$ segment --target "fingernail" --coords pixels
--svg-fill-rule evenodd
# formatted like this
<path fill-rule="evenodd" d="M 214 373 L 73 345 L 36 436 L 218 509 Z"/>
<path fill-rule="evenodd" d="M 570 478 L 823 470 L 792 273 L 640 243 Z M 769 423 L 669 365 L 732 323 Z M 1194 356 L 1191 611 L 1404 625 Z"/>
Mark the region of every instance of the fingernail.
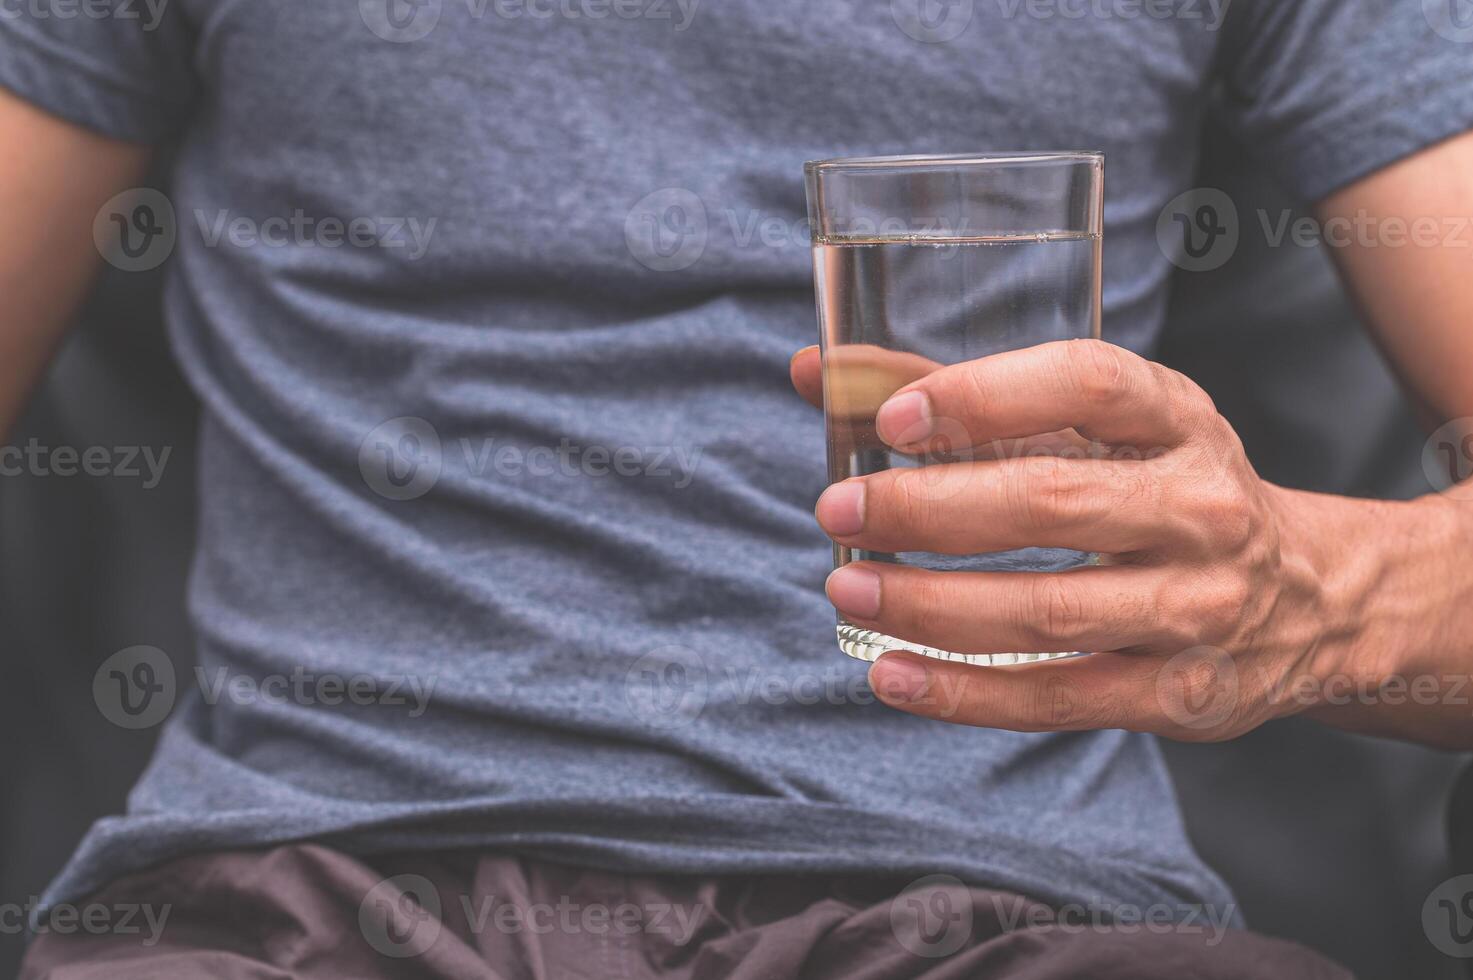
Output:
<path fill-rule="evenodd" d="M 880 657 L 869 670 L 870 687 L 883 700 L 895 703 L 914 703 L 924 696 L 929 683 L 928 673 L 925 667 L 911 659 L 888 654 Z"/>
<path fill-rule="evenodd" d="M 847 565 L 832 572 L 826 581 L 826 591 L 832 603 L 840 613 L 857 619 L 872 620 L 878 616 L 881 602 L 881 577 L 870 569 L 861 566 Z"/>
<path fill-rule="evenodd" d="M 888 446 L 909 445 L 923 440 L 932 434 L 933 426 L 930 403 L 926 393 L 919 391 L 910 391 L 895 396 L 885 402 L 877 412 L 875 422 L 878 435 Z"/>
<path fill-rule="evenodd" d="M 795 352 L 790 358 L 790 365 L 799 358 L 811 351 L 817 351 L 818 349 L 817 345 L 810 345 Z"/>
<path fill-rule="evenodd" d="M 865 488 L 862 481 L 850 480 L 830 486 L 821 496 L 815 509 L 816 518 L 825 531 L 832 536 L 846 537 L 858 534 L 863 529 Z"/>

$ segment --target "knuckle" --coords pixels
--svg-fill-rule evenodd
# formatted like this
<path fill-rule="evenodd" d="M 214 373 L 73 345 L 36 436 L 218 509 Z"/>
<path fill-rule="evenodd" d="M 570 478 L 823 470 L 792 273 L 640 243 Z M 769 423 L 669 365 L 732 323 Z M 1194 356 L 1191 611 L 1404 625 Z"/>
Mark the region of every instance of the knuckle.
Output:
<path fill-rule="evenodd" d="M 1154 362 L 1147 362 L 1150 366 L 1152 381 L 1152 397 L 1145 402 L 1149 410 L 1159 415 L 1167 430 L 1175 436 L 1175 441 L 1211 434 L 1215 425 L 1222 421 L 1210 396 L 1194 381 L 1182 373 Z"/>
<path fill-rule="evenodd" d="M 1084 402 L 1094 406 L 1110 405 L 1131 394 L 1133 376 L 1124 350 L 1106 342 L 1090 340 L 1079 342 L 1072 346 L 1071 380 Z"/>
<path fill-rule="evenodd" d="M 1030 636 L 1044 652 L 1062 650 L 1073 644 L 1075 639 L 1081 635 L 1086 625 L 1086 610 L 1078 594 L 1056 576 L 1041 574 L 1028 591 L 1029 607 L 1021 621 L 1027 626 Z"/>
<path fill-rule="evenodd" d="M 1241 444 L 1234 429 L 1218 411 L 1214 401 L 1205 391 L 1185 376 L 1180 376 L 1178 391 L 1173 400 L 1173 416 L 1178 429 L 1186 438 L 1204 442 L 1225 460 L 1236 449 L 1241 452 Z"/>
<path fill-rule="evenodd" d="M 1198 384 L 1186 375 L 1163 367 L 1162 369 L 1173 377 L 1176 389 L 1183 404 L 1196 414 L 1212 419 L 1217 419 L 1221 417 L 1211 396 Z"/>
<path fill-rule="evenodd" d="M 1048 729 L 1064 729 L 1084 725 L 1092 714 L 1091 703 L 1079 685 L 1067 676 L 1055 675 L 1039 686 L 1035 694 L 1030 716 L 1038 721 L 1037 727 Z"/>
<path fill-rule="evenodd" d="M 1112 471 L 1112 478 L 1121 503 L 1144 511 L 1159 514 L 1164 513 L 1165 494 L 1160 481 L 1152 471 L 1139 467 L 1119 467 Z"/>
<path fill-rule="evenodd" d="M 1013 510 L 1028 530 L 1037 531 L 1077 522 L 1087 514 L 1092 497 L 1080 478 L 1080 471 L 1067 460 L 1037 456 L 1020 468 L 1012 486 Z"/>
<path fill-rule="evenodd" d="M 1235 635 L 1244 624 L 1253 590 L 1241 577 L 1233 575 L 1216 582 L 1204 597 L 1200 607 L 1203 623 L 1215 636 L 1226 637 Z"/>
<path fill-rule="evenodd" d="M 1230 574 L 1218 574 L 1208 577 L 1194 576 L 1185 583 L 1174 586 L 1172 604 L 1179 613 L 1169 619 L 1163 640 L 1171 649 L 1190 649 L 1206 643 L 1230 645 L 1245 627 L 1252 595 L 1251 585 L 1241 576 Z"/>
<path fill-rule="evenodd" d="M 1157 645 L 1165 650 L 1185 650 L 1200 645 L 1200 632 L 1194 616 L 1195 598 L 1190 591 L 1184 589 L 1175 578 L 1168 578 L 1155 589 L 1150 600 L 1152 620 L 1156 625 Z"/>
<path fill-rule="evenodd" d="M 1205 528 L 1209 530 L 1217 548 L 1233 553 L 1240 552 L 1250 545 L 1254 538 L 1257 524 L 1255 513 L 1235 486 L 1229 485 L 1224 481 L 1217 481 L 1202 488 L 1198 494 L 1198 519 Z"/>

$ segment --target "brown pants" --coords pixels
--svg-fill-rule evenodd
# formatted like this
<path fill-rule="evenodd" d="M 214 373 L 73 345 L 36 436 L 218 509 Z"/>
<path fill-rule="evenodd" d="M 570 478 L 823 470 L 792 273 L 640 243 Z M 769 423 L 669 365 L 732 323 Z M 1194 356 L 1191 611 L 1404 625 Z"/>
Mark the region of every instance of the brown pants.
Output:
<path fill-rule="evenodd" d="M 185 858 L 123 879 L 43 924 L 22 968 L 22 980 L 348 980 L 583 980 L 782 980 L 788 978 L 1011 980 L 1345 980 L 1349 973 L 1301 947 L 1208 922 L 1168 924 L 1163 918 L 1108 922 L 1085 909 L 1055 910 L 1014 895 L 971 888 L 943 876 L 908 884 L 847 877 L 778 875 L 709 877 L 608 873 L 500 854 L 405 854 L 362 860 L 319 846 L 298 844 L 268 851 L 209 854 Z"/>

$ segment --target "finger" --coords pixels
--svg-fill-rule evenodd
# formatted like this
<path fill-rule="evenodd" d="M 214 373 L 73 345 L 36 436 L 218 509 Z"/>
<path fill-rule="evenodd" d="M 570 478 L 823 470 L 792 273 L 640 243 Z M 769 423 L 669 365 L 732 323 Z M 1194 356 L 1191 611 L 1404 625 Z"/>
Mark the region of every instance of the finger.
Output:
<path fill-rule="evenodd" d="M 797 393 L 816 408 L 823 408 L 823 389 L 821 356 L 818 346 L 814 345 L 799 350 L 790 361 L 790 379 Z"/>
<path fill-rule="evenodd" d="M 870 683 L 877 696 L 890 706 L 912 713 L 953 723 L 1023 732 L 1122 729 L 1176 736 L 1185 732 L 1166 712 L 1157 693 L 1156 677 L 1162 667 L 1159 658 L 1111 653 L 1007 667 L 988 668 L 935 660 L 907 652 L 883 655 L 870 670 Z"/>
<path fill-rule="evenodd" d="M 933 571 L 916 567 L 875 562 L 855 562 L 834 571 L 826 584 L 826 592 L 838 611 L 853 624 L 913 643 L 965 654 L 1090 652 L 1166 648 L 1178 639 L 1161 614 L 1158 598 L 1163 592 L 1163 569 L 1134 566 L 1085 567 L 1061 573 Z"/>
<path fill-rule="evenodd" d="M 923 446 L 943 424 L 959 425 L 974 444 L 1072 428 L 1087 438 L 1115 445 L 1170 448 L 1187 439 L 1205 413 L 1216 414 L 1205 394 L 1184 377 L 1118 347 L 1098 341 L 1067 341 L 1007 352 L 942 368 L 912 383 L 889 399 L 875 418 L 880 437 L 898 448 Z"/>
<path fill-rule="evenodd" d="M 1070 429 L 1020 439 L 996 440 L 977 446 L 970 457 L 978 459 L 1017 458 L 1026 455 L 1066 455 L 1095 453 L 1099 447 Z M 815 407 L 824 408 L 822 357 L 818 345 L 813 345 L 797 351 L 790 363 L 790 379 L 797 393 Z M 860 424 L 849 430 L 851 439 L 856 443 L 853 448 L 880 448 L 886 446 L 869 424 Z M 867 348 L 853 359 L 862 361 L 873 356 L 873 348 Z M 861 415 L 851 420 L 863 423 L 873 422 L 872 415 Z M 924 366 L 912 363 L 908 373 L 913 374 Z M 844 354 L 836 358 L 841 364 L 845 362 Z M 882 386 L 879 391 L 888 391 Z M 856 383 L 852 387 L 862 387 Z"/>
<path fill-rule="evenodd" d="M 1151 464 L 1048 457 L 1028 458 L 892 469 L 834 484 L 821 495 L 814 512 L 825 533 L 844 546 L 881 552 L 928 551 L 949 554 L 975 554 L 1029 547 L 1055 547 L 1119 554 L 1161 547 L 1191 532 L 1172 521 L 1163 484 Z"/>
<path fill-rule="evenodd" d="M 851 344 L 830 347 L 823 357 L 823 384 L 827 399 L 827 410 L 831 416 L 859 423 L 872 422 L 879 407 L 899 389 L 940 369 L 940 363 L 908 352 L 891 350 L 872 345 Z"/>

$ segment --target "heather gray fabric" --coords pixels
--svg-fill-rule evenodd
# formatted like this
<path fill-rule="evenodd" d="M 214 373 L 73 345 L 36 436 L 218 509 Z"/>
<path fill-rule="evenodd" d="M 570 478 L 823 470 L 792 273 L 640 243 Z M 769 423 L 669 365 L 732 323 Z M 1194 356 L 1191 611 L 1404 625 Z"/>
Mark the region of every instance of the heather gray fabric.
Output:
<path fill-rule="evenodd" d="M 181 138 L 171 198 L 179 229 L 166 301 L 177 355 L 202 398 L 200 547 L 190 596 L 205 684 L 185 674 L 158 753 L 122 817 L 100 822 L 51 891 L 53 901 L 186 851 L 319 837 L 351 851 L 493 846 L 595 866 L 652 871 L 939 872 L 1056 902 L 1231 904 L 1226 888 L 1190 853 L 1154 743 L 1127 733 L 1035 737 L 935 725 L 870 703 L 861 665 L 838 655 L 821 586 L 830 555 L 809 511 L 823 484 L 820 420 L 787 389 L 787 356 L 815 336 L 799 173 L 803 159 L 830 155 L 996 148 L 1100 148 L 1108 153 L 1106 320 L 1110 339 L 1149 352 L 1160 325 L 1170 265 L 1155 240 L 1161 207 L 1191 183 L 1200 110 L 1215 81 L 1230 86 L 1238 126 L 1299 193 L 1312 198 L 1473 122 L 1473 59 L 1410 4 L 1394 2 L 1235 3 L 1222 26 L 1209 6 L 1184 0 L 1166 20 L 1108 4 L 1081 18 L 1005 2 L 947 7 L 962 20 L 907 19 L 907 4 L 620 4 L 641 17 L 564 16 L 613 8 L 388 0 L 176 0 L 158 10 L 119 0 L 64 18 L 56 5 L 0 15 L 0 82 L 62 116 L 127 139 Z M 377 704 L 336 704 L 292 694 L 297 679 L 341 681 L 370 677 Z"/>

